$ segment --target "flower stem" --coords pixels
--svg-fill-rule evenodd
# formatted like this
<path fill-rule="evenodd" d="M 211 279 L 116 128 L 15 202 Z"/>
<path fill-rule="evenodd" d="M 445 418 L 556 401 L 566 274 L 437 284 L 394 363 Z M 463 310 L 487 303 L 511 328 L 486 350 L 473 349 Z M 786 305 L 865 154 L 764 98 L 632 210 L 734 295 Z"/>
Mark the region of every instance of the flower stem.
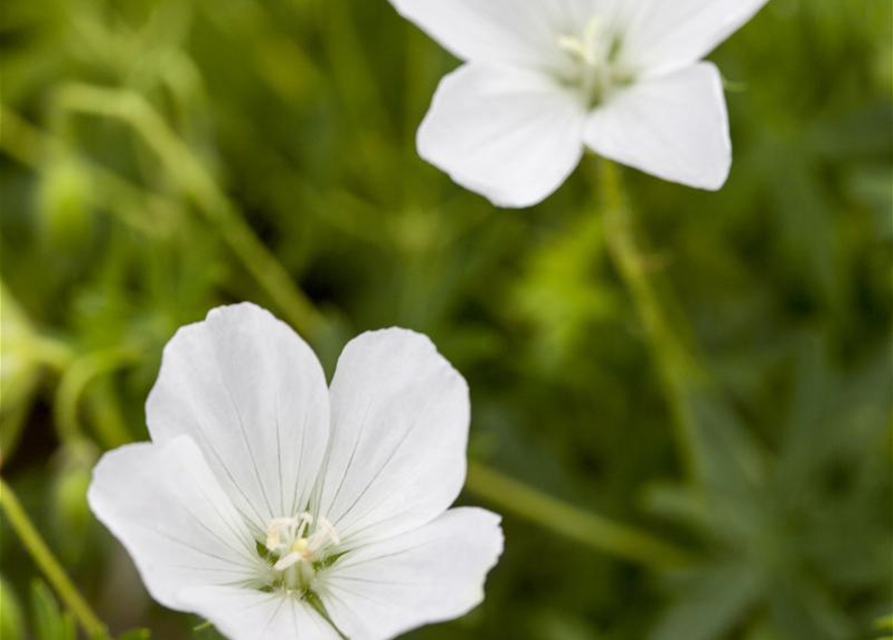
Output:
<path fill-rule="evenodd" d="M 109 636 L 105 626 L 88 605 L 72 583 L 59 562 L 52 553 L 29 518 L 12 490 L 4 481 L 0 478 L 0 504 L 9 521 L 12 528 L 26 549 L 68 609 L 73 613 L 86 635 L 92 640 L 108 640 Z"/>
<path fill-rule="evenodd" d="M 208 221 L 216 226 L 224 240 L 248 272 L 275 302 L 292 325 L 302 334 L 310 336 L 315 333 L 322 321 L 321 315 L 309 299 L 296 285 L 291 276 L 281 263 L 258 238 L 234 204 L 228 199 L 199 160 L 144 97 L 130 91 L 110 89 L 72 82 L 58 93 L 57 105 L 62 113 L 69 111 L 117 119 L 129 125 L 158 157 L 170 176 L 191 199 Z"/>
<path fill-rule="evenodd" d="M 479 462 L 470 461 L 466 485 L 468 491 L 512 513 L 569 538 L 606 553 L 656 569 L 667 569 L 687 563 L 687 554 L 674 546 L 628 525 L 618 523 L 599 515 L 585 511 L 502 474 Z"/>
<path fill-rule="evenodd" d="M 698 452 L 696 427 L 688 400 L 691 385 L 702 376 L 689 345 L 670 320 L 658 289 L 651 277 L 649 262 L 636 235 L 635 212 L 625 195 L 619 168 L 611 161 L 601 160 L 599 174 L 604 213 L 604 228 L 607 248 L 630 295 L 644 328 L 648 342 L 658 369 L 666 400 L 671 411 L 677 444 L 688 475 L 697 481 L 702 477 Z"/>

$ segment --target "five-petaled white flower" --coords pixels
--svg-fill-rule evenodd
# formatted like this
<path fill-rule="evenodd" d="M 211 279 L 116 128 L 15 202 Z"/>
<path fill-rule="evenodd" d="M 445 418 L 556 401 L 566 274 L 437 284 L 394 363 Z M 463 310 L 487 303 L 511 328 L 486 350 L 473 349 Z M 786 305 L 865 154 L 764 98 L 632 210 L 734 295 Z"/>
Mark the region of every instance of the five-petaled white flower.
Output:
<path fill-rule="evenodd" d="M 309 347 L 291 329 L 257 306 L 245 304 L 212 310 L 205 321 L 181 329 L 166 347 L 159 377 L 146 405 L 151 442 L 127 446 L 107 454 L 98 464 L 89 493 L 90 507 L 130 552 L 152 596 L 166 607 L 202 615 L 233 640 L 384 640 L 422 624 L 459 617 L 482 601 L 484 578 L 503 550 L 498 516 L 476 508 L 449 508 L 464 482 L 470 407 L 466 382 L 422 335 L 399 329 L 365 333 L 346 345 L 328 390 L 322 368 Z"/>
<path fill-rule="evenodd" d="M 417 136 L 419 155 L 451 175 L 456 182 L 502 206 L 521 207 L 536 204 L 557 190 L 578 164 L 586 147 L 605 157 L 668 180 L 704 189 L 718 189 L 726 182 L 731 164 L 731 146 L 722 81 L 716 66 L 699 61 L 758 12 L 768 0 L 390 0 L 399 11 L 466 63 L 443 80 Z"/>

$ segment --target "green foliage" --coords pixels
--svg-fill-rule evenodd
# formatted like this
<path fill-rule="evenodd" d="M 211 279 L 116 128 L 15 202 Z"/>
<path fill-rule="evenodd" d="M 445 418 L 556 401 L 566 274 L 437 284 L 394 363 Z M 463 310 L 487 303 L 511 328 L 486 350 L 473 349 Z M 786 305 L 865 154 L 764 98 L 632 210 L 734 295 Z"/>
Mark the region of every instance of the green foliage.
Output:
<path fill-rule="evenodd" d="M 34 580 L 32 587 L 32 616 L 34 633 L 36 640 L 76 640 L 76 631 L 74 621 L 70 613 L 61 610 L 48 586 L 40 580 Z"/>
<path fill-rule="evenodd" d="M 9 640 L 20 640 L 25 637 L 24 616 L 20 603 L 11 585 L 0 577 L 0 637 Z"/>
<path fill-rule="evenodd" d="M 882 593 L 889 583 L 889 503 L 889 461 L 860 457 L 865 450 L 883 451 L 891 447 L 888 416 L 883 404 L 875 404 L 872 393 L 890 393 L 889 348 L 845 376 L 833 372 L 825 359 L 825 343 L 808 337 L 785 360 L 796 382 L 782 400 L 787 411 L 773 452 L 769 452 L 730 407 L 703 393 L 693 398 L 705 456 L 705 493 L 696 496 L 688 488 L 657 488 L 652 499 L 655 508 L 700 532 L 711 551 L 710 560 L 671 586 L 679 596 L 658 625 L 653 637 L 662 640 L 724 637 L 735 628 L 755 633 L 757 628 L 773 630 L 778 637 L 830 639 L 855 637 L 865 630 L 865 621 L 851 618 L 832 594 L 845 592 Z M 876 518 L 864 520 L 856 516 L 871 503 L 878 509 Z"/>
<path fill-rule="evenodd" d="M 730 182 L 717 194 L 697 192 L 628 171 L 623 175 L 648 248 L 645 265 L 675 331 L 694 347 L 700 373 L 673 388 L 659 372 L 658 355 L 608 249 L 594 164 L 590 159 L 552 199 L 528 212 L 498 211 L 418 159 L 413 137 L 440 77 L 457 63 L 380 0 L 47 0 L 6 2 L 0 42 L 4 68 L 0 144 L 0 353 L 2 469 L 72 576 L 114 631 L 145 626 L 166 640 L 219 637 L 212 628 L 192 633 L 189 617 L 152 606 L 121 548 L 86 512 L 83 491 L 98 450 L 146 437 L 143 408 L 164 344 L 178 326 L 200 319 L 214 305 L 248 298 L 286 315 L 224 231 L 225 214 L 244 219 L 322 312 L 323 324 L 310 338 L 330 373 L 344 341 L 361 330 L 397 324 L 427 332 L 470 381 L 473 402 L 472 457 L 585 510 L 637 526 L 688 550 L 693 562 L 675 572 L 654 572 L 597 552 L 507 513 L 506 554 L 489 581 L 485 604 L 461 620 L 411 633 L 418 640 L 497 638 L 530 640 L 847 640 L 877 635 L 874 621 L 890 611 L 893 517 L 891 513 L 891 270 L 893 266 L 893 108 L 891 4 L 832 0 L 773 0 L 755 21 L 712 55 L 729 81 L 735 164 Z M 36 571 L 8 531 L 2 531 L 4 625 L 14 622 L 12 589 L 24 595 Z M 73 639 L 73 626 L 41 585 L 31 599 L 37 640 Z M 674 426 L 674 401 L 689 418 L 688 433 Z M 110 99 L 86 101 L 84 87 Z"/>
<path fill-rule="evenodd" d="M 893 633 L 893 613 L 877 620 L 876 623 L 876 629 L 883 632 L 889 632 Z M 884 636 L 881 640 L 889 640 L 892 636 Z"/>

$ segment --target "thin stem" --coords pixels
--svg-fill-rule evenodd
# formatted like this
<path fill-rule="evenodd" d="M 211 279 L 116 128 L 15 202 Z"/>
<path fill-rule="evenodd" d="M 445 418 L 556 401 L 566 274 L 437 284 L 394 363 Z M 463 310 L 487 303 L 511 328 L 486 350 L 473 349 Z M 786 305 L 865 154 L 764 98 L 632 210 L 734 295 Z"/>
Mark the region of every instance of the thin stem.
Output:
<path fill-rule="evenodd" d="M 220 232 L 224 240 L 248 272 L 274 301 L 297 330 L 307 336 L 313 335 L 322 323 L 321 313 L 298 287 L 282 264 L 257 237 L 240 212 L 225 195 L 205 168 L 188 147 L 171 129 L 152 106 L 141 96 L 132 92 L 73 83 L 62 89 L 58 95 L 57 106 L 62 110 L 118 119 L 132 127 L 145 143 L 159 158 L 171 177 L 194 202 L 199 210 Z"/>
<path fill-rule="evenodd" d="M 73 358 L 73 350 L 69 344 L 61 340 L 47 336 L 41 335 L 33 336 L 32 342 L 30 346 L 37 361 L 56 371 L 62 371 L 69 365 Z"/>
<path fill-rule="evenodd" d="M 109 373 L 138 360 L 141 350 L 130 347 L 109 349 L 91 353 L 75 361 L 65 372 L 56 391 L 55 402 L 56 420 L 62 441 L 68 441 L 78 437 L 83 433 L 78 418 L 79 402 L 90 382 L 101 375 Z M 107 448 L 115 448 L 133 440 L 123 426 L 115 422 L 103 423 L 103 428 L 100 434 L 103 446 Z"/>
<path fill-rule="evenodd" d="M 470 461 L 466 485 L 468 491 L 514 514 L 555 532 L 600 551 L 656 569 L 667 569 L 684 564 L 687 560 L 687 554 L 674 546 L 628 525 L 620 524 L 604 517 L 578 508 L 502 474 L 479 462 Z"/>
<path fill-rule="evenodd" d="M 12 490 L 4 481 L 0 478 L 0 504 L 9 521 L 12 528 L 26 549 L 61 599 L 76 618 L 87 636 L 92 639 L 108 640 L 109 636 L 105 626 L 92 610 L 74 586 L 60 564 L 41 537 Z"/>
<path fill-rule="evenodd" d="M 601 160 L 599 180 L 604 207 L 604 225 L 607 248 L 627 288 L 644 327 L 648 342 L 658 368 L 666 399 L 672 414 L 677 443 L 689 476 L 696 480 L 703 478 L 699 460 L 695 423 L 688 400 L 688 393 L 691 387 L 702 375 L 690 348 L 668 317 L 665 305 L 652 279 L 649 261 L 636 237 L 635 211 L 624 194 L 619 168 L 610 161 Z"/>
<path fill-rule="evenodd" d="M 106 196 L 96 198 L 97 203 L 126 224 L 148 235 L 168 235 L 172 227 L 172 213 L 176 207 L 172 202 L 156 194 L 141 188 L 103 167 L 85 159 L 77 158 L 87 170 L 93 188 Z M 0 103 L 0 118 L 3 130 L 0 136 L 0 148 L 12 158 L 39 173 L 47 172 L 52 163 L 45 162 L 47 155 L 61 157 L 67 152 L 63 141 L 34 127 L 4 105 Z M 145 212 L 154 213 L 158 215 L 146 216 Z M 114 203 L 111 207 L 105 203 Z"/>

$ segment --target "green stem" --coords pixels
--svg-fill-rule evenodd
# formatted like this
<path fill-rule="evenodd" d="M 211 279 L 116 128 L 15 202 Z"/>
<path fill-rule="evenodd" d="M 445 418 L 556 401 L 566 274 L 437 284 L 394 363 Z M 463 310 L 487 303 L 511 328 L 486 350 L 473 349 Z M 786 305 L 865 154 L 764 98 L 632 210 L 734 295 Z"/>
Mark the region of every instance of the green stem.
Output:
<path fill-rule="evenodd" d="M 122 348 L 118 347 L 89 354 L 75 361 L 65 372 L 56 391 L 55 402 L 56 420 L 62 442 L 78 438 L 83 433 L 78 418 L 79 402 L 90 382 L 101 375 L 109 373 L 138 360 L 141 350 L 130 347 Z M 123 426 L 115 422 L 103 423 L 103 428 L 100 434 L 103 446 L 107 448 L 115 448 L 133 440 Z"/>
<path fill-rule="evenodd" d="M 4 481 L 0 478 L 0 504 L 9 521 L 11 526 L 23 545 L 66 606 L 74 615 L 87 636 L 92 640 L 97 639 L 107 640 L 109 636 L 105 626 L 92 610 L 74 586 L 60 564 L 41 537 L 12 490 Z"/>
<path fill-rule="evenodd" d="M 88 170 L 92 186 L 96 192 L 105 195 L 94 200 L 108 212 L 119 218 L 126 224 L 148 235 L 169 235 L 172 228 L 172 219 L 175 204 L 160 196 L 140 188 L 94 162 L 78 158 Z M 66 147 L 62 140 L 38 129 L 28 123 L 12 110 L 0 103 L 0 121 L 2 121 L 3 133 L 0 137 L 0 149 L 19 162 L 39 173 L 47 172 L 49 164 L 45 161 L 48 155 L 60 156 L 66 152 Z M 115 206 L 106 206 L 110 201 Z"/>
<path fill-rule="evenodd" d="M 652 268 L 636 236 L 635 212 L 625 195 L 619 168 L 610 161 L 602 160 L 600 164 L 599 184 L 604 207 L 604 225 L 607 248 L 632 299 L 643 326 L 658 368 L 666 400 L 670 408 L 678 447 L 689 476 L 698 481 L 702 476 L 699 459 L 695 424 L 688 401 L 689 387 L 702 376 L 689 346 L 670 321 L 657 288 L 651 277 Z"/>
<path fill-rule="evenodd" d="M 68 367 L 73 358 L 73 351 L 70 345 L 60 340 L 46 336 L 34 336 L 31 346 L 36 359 L 41 363 L 56 371 L 62 371 Z"/>
<path fill-rule="evenodd" d="M 280 262 L 257 237 L 240 212 L 219 188 L 215 181 L 185 143 L 175 134 L 151 105 L 141 96 L 132 92 L 73 83 L 59 91 L 57 105 L 63 113 L 69 111 L 117 119 L 129 125 L 158 157 L 170 176 L 194 202 L 199 210 L 220 232 L 224 240 L 248 272 L 274 301 L 294 327 L 305 336 L 313 336 L 323 323 L 321 315 L 304 293 L 297 287 L 290 275 Z"/>
<path fill-rule="evenodd" d="M 479 462 L 470 461 L 466 486 L 468 491 L 513 514 L 602 552 L 656 569 L 667 569 L 687 563 L 687 554 L 674 546 L 628 525 L 620 524 L 599 515 L 585 511 L 504 475 Z"/>

